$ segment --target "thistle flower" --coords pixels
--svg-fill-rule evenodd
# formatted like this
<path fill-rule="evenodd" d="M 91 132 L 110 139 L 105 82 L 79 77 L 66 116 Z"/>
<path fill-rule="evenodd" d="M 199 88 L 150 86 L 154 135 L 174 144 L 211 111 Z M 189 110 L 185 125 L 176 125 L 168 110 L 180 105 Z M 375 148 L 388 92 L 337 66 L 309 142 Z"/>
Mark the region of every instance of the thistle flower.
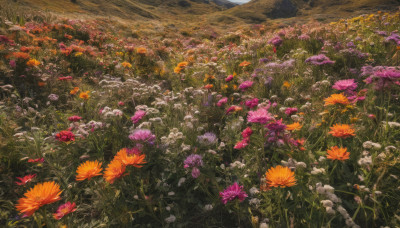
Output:
<path fill-rule="evenodd" d="M 59 220 L 64 217 L 64 216 L 73 212 L 76 211 L 76 205 L 75 203 L 67 202 L 67 203 L 60 205 L 57 210 L 56 213 L 53 214 L 53 217 L 57 220 Z"/>
<path fill-rule="evenodd" d="M 93 177 L 102 175 L 101 173 L 102 169 L 101 167 L 102 163 L 100 163 L 96 160 L 94 161 L 87 161 L 84 163 L 83 163 L 78 167 L 76 172 L 77 172 L 76 180 L 78 181 L 82 181 L 86 179 L 90 180 Z"/>
<path fill-rule="evenodd" d="M 347 152 L 347 148 L 337 147 L 339 146 L 334 146 L 327 150 L 327 155 L 328 153 L 327 159 L 336 160 L 344 161 L 345 160 L 349 159 L 350 152 Z"/>
<path fill-rule="evenodd" d="M 309 57 L 305 62 L 308 63 L 310 63 L 314 65 L 320 65 L 333 64 L 336 62 L 331 60 L 328 57 L 323 54 L 319 54 L 319 55 Z"/>
<path fill-rule="evenodd" d="M 244 199 L 248 197 L 248 196 L 244 190 L 243 192 L 243 186 L 239 186 L 237 182 L 234 183 L 234 184 L 228 187 L 222 192 L 219 193 L 219 194 L 224 205 L 228 203 L 228 201 L 232 201 L 237 198 L 240 202 L 244 201 Z"/>
<path fill-rule="evenodd" d="M 273 120 L 273 116 L 266 110 L 268 109 L 262 108 L 257 109 L 259 110 L 254 111 L 250 111 L 248 112 L 247 121 L 251 123 L 256 123 L 265 124 L 272 120 Z"/>
<path fill-rule="evenodd" d="M 266 179 L 269 187 L 282 187 L 280 188 L 290 187 L 296 185 L 296 180 L 293 172 L 287 167 L 284 167 L 279 165 L 274 168 L 275 167 L 271 167 L 266 173 Z"/>
<path fill-rule="evenodd" d="M 53 203 L 61 199 L 59 195 L 61 194 L 60 186 L 53 181 L 51 182 L 38 183 L 24 194 L 24 198 L 20 198 L 16 207 L 18 211 L 26 216 L 30 216 L 41 207 L 47 204 Z"/>

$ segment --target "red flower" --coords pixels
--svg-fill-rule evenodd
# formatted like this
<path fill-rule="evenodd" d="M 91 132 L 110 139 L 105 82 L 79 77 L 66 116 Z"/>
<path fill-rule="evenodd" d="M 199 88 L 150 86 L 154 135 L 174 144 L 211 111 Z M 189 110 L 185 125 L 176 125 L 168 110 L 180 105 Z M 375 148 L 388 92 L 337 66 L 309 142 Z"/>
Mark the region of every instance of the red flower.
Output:
<path fill-rule="evenodd" d="M 72 122 L 76 122 L 82 119 L 82 117 L 78 116 L 71 116 L 67 119 Z"/>
<path fill-rule="evenodd" d="M 75 141 L 75 135 L 70 131 L 62 131 L 58 133 L 57 133 L 55 137 L 58 141 L 66 142 Z"/>
<path fill-rule="evenodd" d="M 17 177 L 17 180 L 18 178 L 20 182 L 16 181 L 15 183 L 18 185 L 24 185 L 31 181 L 32 181 L 32 179 L 36 177 L 36 174 L 29 174 L 31 175 L 27 175 L 21 178 L 22 177 Z"/>
<path fill-rule="evenodd" d="M 73 79 L 72 76 L 66 76 L 64 77 L 59 77 L 58 80 L 63 81 L 69 81 Z"/>
<path fill-rule="evenodd" d="M 31 163 L 43 163 L 44 162 L 44 158 L 38 158 L 36 159 L 29 159 L 28 162 Z"/>
<path fill-rule="evenodd" d="M 53 217 L 58 220 L 59 220 L 65 216 L 66 215 L 75 211 L 76 211 L 76 205 L 75 203 L 67 202 L 66 204 L 60 205 L 56 212 L 56 213 L 53 214 Z"/>

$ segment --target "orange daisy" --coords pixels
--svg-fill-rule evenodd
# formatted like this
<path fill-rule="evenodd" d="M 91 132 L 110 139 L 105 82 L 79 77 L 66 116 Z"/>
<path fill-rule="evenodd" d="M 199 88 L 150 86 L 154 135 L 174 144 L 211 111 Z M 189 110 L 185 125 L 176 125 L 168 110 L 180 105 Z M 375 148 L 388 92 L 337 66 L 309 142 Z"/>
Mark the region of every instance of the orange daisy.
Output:
<path fill-rule="evenodd" d="M 136 50 L 138 54 L 146 54 L 147 53 L 147 49 L 143 47 L 138 47 L 140 48 L 136 48 L 138 49 Z"/>
<path fill-rule="evenodd" d="M 325 105 L 323 106 L 328 106 L 337 104 L 348 105 L 350 104 L 350 102 L 347 97 L 342 94 L 332 94 L 331 96 L 323 100 L 325 101 Z"/>
<path fill-rule="evenodd" d="M 116 179 L 122 177 L 125 171 L 126 167 L 120 160 L 116 159 L 115 159 L 113 160 L 112 160 L 106 169 L 103 176 L 106 181 L 111 184 L 113 184 Z"/>
<path fill-rule="evenodd" d="M 349 159 L 350 152 L 347 152 L 347 148 L 337 147 L 339 146 L 334 146 L 327 150 L 328 155 L 327 158 L 333 160 L 338 160 L 343 161 Z"/>
<path fill-rule="evenodd" d="M 279 165 L 274 168 L 275 167 L 271 167 L 266 173 L 266 179 L 269 187 L 282 187 L 280 188 L 290 187 L 296 185 L 296 180 L 293 172 L 287 167 L 284 167 Z"/>
<path fill-rule="evenodd" d="M 295 123 L 287 125 L 286 124 L 286 129 L 290 131 L 296 131 L 301 130 L 302 126 L 299 122 L 295 122 Z"/>
<path fill-rule="evenodd" d="M 79 94 L 79 98 L 86 100 L 88 100 L 90 97 L 89 93 L 91 92 L 89 91 L 85 91 L 87 92 L 82 92 Z"/>
<path fill-rule="evenodd" d="M 328 133 L 335 137 L 343 138 L 347 138 L 353 136 L 355 136 L 355 131 L 352 127 L 352 126 L 345 124 L 335 124 L 334 126 L 330 127 L 331 131 L 329 132 Z"/>
<path fill-rule="evenodd" d="M 35 59 L 30 59 L 26 64 L 27 66 L 34 67 L 40 65 L 41 63 Z"/>
<path fill-rule="evenodd" d="M 128 153 L 125 147 L 118 152 L 114 158 L 114 160 L 119 160 L 122 164 L 126 166 L 131 165 L 135 167 L 139 168 L 143 167 L 141 166 L 147 162 L 143 160 L 147 157 L 143 154 L 128 154 Z"/>
<path fill-rule="evenodd" d="M 61 199 L 60 195 L 62 191 L 60 190 L 60 186 L 53 181 L 51 182 L 38 183 L 24 194 L 25 198 L 20 198 L 16 207 L 19 212 L 24 214 L 24 216 L 30 216 L 42 206 L 53 203 Z"/>
<path fill-rule="evenodd" d="M 74 87 L 73 90 L 70 91 L 71 96 L 72 95 L 75 95 L 79 90 L 79 88 L 78 87 Z"/>
<path fill-rule="evenodd" d="M 245 61 L 243 61 L 243 62 L 239 64 L 239 66 L 244 67 L 251 65 L 251 62 Z"/>
<path fill-rule="evenodd" d="M 124 61 L 121 65 L 125 68 L 132 68 L 132 64 L 130 64 L 130 63 L 125 61 L 125 63 Z"/>
<path fill-rule="evenodd" d="M 86 179 L 90 180 L 93 177 L 101 175 L 102 168 L 101 167 L 102 163 L 100 163 L 96 160 L 94 161 L 87 161 L 84 163 L 83 163 L 78 167 L 76 172 L 77 172 L 76 180 L 78 181 L 82 181 Z"/>

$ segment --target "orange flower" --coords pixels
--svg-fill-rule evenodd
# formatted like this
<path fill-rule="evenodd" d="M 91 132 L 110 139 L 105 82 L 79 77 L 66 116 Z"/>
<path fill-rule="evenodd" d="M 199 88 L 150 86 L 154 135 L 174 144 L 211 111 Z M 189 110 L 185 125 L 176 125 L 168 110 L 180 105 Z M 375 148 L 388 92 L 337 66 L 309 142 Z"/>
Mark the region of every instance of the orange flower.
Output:
<path fill-rule="evenodd" d="M 88 100 L 90 97 L 89 93 L 91 92 L 89 91 L 85 91 L 87 92 L 82 92 L 79 94 L 79 98 L 86 100 Z"/>
<path fill-rule="evenodd" d="M 44 82 L 38 82 L 38 86 L 41 87 L 45 86 L 47 84 Z"/>
<path fill-rule="evenodd" d="M 185 61 L 183 62 L 178 63 L 177 67 L 174 68 L 174 72 L 176 73 L 180 73 L 182 70 L 186 68 L 189 63 Z"/>
<path fill-rule="evenodd" d="M 204 86 L 205 89 L 209 89 L 213 88 L 213 85 L 212 84 L 208 84 Z"/>
<path fill-rule="evenodd" d="M 14 52 L 13 55 L 15 58 L 20 59 L 26 59 L 30 58 L 30 55 L 28 53 L 20 52 Z"/>
<path fill-rule="evenodd" d="M 301 130 L 302 126 L 299 122 L 295 122 L 295 123 L 287 125 L 286 128 L 287 130 L 292 131 L 296 131 Z"/>
<path fill-rule="evenodd" d="M 350 103 L 347 97 L 342 94 L 332 94 L 331 96 L 325 99 L 324 98 L 325 104 L 325 106 L 334 105 L 336 104 L 349 105 Z"/>
<path fill-rule="evenodd" d="M 271 167 L 266 173 L 266 179 L 269 187 L 280 187 L 282 188 L 289 187 L 296 185 L 296 180 L 294 176 L 294 172 L 292 172 L 288 167 L 284 167 L 279 165 L 274 168 L 275 167 Z"/>
<path fill-rule="evenodd" d="M 125 62 L 122 63 L 122 66 L 125 68 L 132 68 L 132 64 L 130 64 L 130 63 L 125 61 Z"/>
<path fill-rule="evenodd" d="M 283 83 L 283 87 L 286 87 L 284 88 L 289 89 L 291 87 L 291 83 L 287 82 L 289 81 L 284 81 Z"/>
<path fill-rule="evenodd" d="M 138 47 L 140 48 L 136 48 L 138 49 L 136 50 L 138 54 L 146 54 L 147 53 L 147 49 L 143 47 Z"/>
<path fill-rule="evenodd" d="M 26 64 L 27 66 L 34 67 L 40 65 L 41 63 L 35 59 L 30 59 Z"/>
<path fill-rule="evenodd" d="M 106 181 L 111 184 L 113 184 L 116 179 L 122 177 L 125 171 L 126 167 L 120 160 L 116 159 L 115 159 L 113 160 L 112 160 L 106 169 L 103 176 Z"/>
<path fill-rule="evenodd" d="M 251 65 L 251 62 L 245 61 L 243 61 L 243 62 L 239 64 L 239 66 L 244 67 Z"/>
<path fill-rule="evenodd" d="M 73 90 L 70 91 L 71 96 L 72 95 L 75 95 L 79 90 L 79 88 L 78 87 L 74 87 Z"/>
<path fill-rule="evenodd" d="M 102 163 L 100 163 L 96 160 L 94 161 L 87 161 L 84 163 L 83 163 L 78 167 L 76 172 L 77 172 L 76 180 L 78 181 L 82 181 L 86 179 L 90 180 L 93 177 L 101 175 L 102 168 L 101 167 Z"/>
<path fill-rule="evenodd" d="M 128 154 L 128 153 L 125 147 L 124 149 L 121 149 L 114 158 L 114 160 L 119 160 L 122 164 L 126 166 L 131 165 L 135 167 L 139 168 L 143 167 L 141 166 L 147 162 L 143 160 L 147 157 L 143 154 L 144 155 L 138 154 Z"/>
<path fill-rule="evenodd" d="M 347 138 L 353 136 L 355 136 L 355 131 L 350 125 L 344 124 L 335 124 L 334 126 L 330 127 L 331 131 L 329 132 L 328 133 L 335 137 L 343 138 Z"/>
<path fill-rule="evenodd" d="M 347 148 L 345 148 L 334 146 L 327 150 L 328 155 L 327 158 L 333 160 L 338 160 L 343 161 L 349 159 L 350 152 L 347 152 Z"/>
<path fill-rule="evenodd" d="M 38 183 L 24 194 L 25 197 L 18 200 L 18 204 L 16 206 L 17 210 L 24 214 L 26 216 L 30 216 L 37 210 L 42 206 L 53 203 L 61 199 L 59 195 L 61 194 L 60 186 L 53 181 L 51 182 Z"/>

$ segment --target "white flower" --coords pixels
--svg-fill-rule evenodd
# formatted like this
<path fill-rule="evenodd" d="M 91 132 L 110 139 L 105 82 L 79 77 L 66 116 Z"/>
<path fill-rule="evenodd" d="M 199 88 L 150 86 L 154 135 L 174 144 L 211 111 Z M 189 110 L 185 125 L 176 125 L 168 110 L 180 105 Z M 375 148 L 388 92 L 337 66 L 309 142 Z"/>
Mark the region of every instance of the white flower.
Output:
<path fill-rule="evenodd" d="M 175 222 L 176 218 L 174 215 L 171 215 L 165 219 L 166 224 L 167 223 L 171 223 Z"/>
<path fill-rule="evenodd" d="M 312 169 L 311 174 L 316 175 L 321 174 L 325 174 L 326 172 L 324 168 L 319 168 L 319 169 L 315 167 L 313 167 L 313 171 Z"/>
<path fill-rule="evenodd" d="M 321 203 L 322 203 L 324 207 L 333 207 L 333 202 L 329 200 L 322 200 Z"/>
<path fill-rule="evenodd" d="M 259 191 L 256 187 L 252 187 L 249 191 L 252 196 L 259 193 Z"/>
<path fill-rule="evenodd" d="M 187 180 L 185 179 L 187 178 L 183 177 L 179 179 L 178 183 L 178 187 L 179 187 Z"/>
<path fill-rule="evenodd" d="M 213 205 L 212 204 L 208 204 L 204 206 L 204 210 L 207 211 L 211 211 L 213 209 Z"/>

